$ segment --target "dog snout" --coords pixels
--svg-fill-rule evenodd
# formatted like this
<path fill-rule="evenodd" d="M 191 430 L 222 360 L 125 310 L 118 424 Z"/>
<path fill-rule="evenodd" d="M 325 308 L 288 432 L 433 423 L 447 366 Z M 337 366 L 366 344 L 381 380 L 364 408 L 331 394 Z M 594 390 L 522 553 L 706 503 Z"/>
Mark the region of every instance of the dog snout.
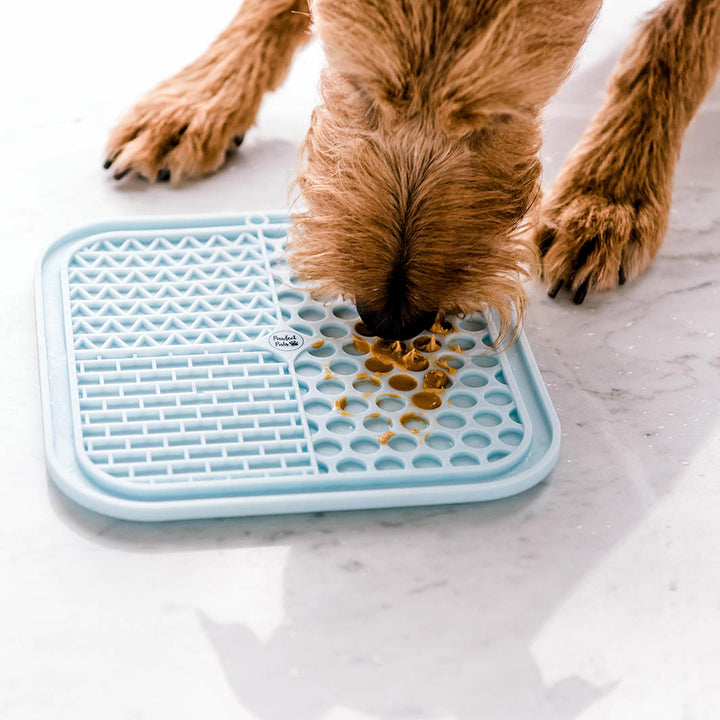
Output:
<path fill-rule="evenodd" d="M 387 308 L 375 308 L 361 301 L 357 301 L 356 306 L 361 319 L 368 331 L 384 339 L 391 340 L 405 340 L 415 336 L 432 325 L 437 315 L 437 310 L 409 313 L 405 310 L 400 312 L 393 312 Z"/>

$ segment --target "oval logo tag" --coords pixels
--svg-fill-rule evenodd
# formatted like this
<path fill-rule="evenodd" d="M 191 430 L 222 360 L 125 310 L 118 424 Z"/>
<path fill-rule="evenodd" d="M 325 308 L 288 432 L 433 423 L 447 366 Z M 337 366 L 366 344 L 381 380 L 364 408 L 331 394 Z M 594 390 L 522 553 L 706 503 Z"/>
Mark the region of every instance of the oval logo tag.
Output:
<path fill-rule="evenodd" d="M 271 347 L 278 350 L 287 351 L 292 351 L 300 349 L 304 344 L 304 337 L 300 334 L 291 330 L 279 331 L 274 332 L 269 336 L 268 341 Z"/>

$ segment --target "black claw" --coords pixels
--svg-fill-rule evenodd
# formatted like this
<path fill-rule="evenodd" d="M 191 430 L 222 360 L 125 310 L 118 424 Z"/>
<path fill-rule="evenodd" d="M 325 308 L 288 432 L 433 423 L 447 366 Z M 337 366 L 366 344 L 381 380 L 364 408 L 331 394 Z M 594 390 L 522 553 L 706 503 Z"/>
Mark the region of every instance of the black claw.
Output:
<path fill-rule="evenodd" d="M 625 271 L 623 266 L 621 265 L 619 269 L 618 276 L 618 281 L 619 285 L 624 285 L 626 281 L 627 280 Z"/>
<path fill-rule="evenodd" d="M 559 291 L 562 287 L 564 282 L 562 279 L 558 279 L 553 285 L 548 292 L 548 296 L 554 299 L 557 295 Z"/>
<path fill-rule="evenodd" d="M 583 282 L 577 290 L 573 298 L 573 302 L 576 304 L 582 304 L 587 294 L 589 286 L 590 280 L 589 278 Z"/>
<path fill-rule="evenodd" d="M 236 135 L 233 139 L 233 141 L 236 147 L 238 147 L 243 143 L 244 139 L 244 134 L 240 135 Z"/>
<path fill-rule="evenodd" d="M 119 171 L 114 174 L 114 178 L 117 182 L 123 178 L 130 172 L 131 168 L 128 167 L 123 170 Z"/>
<path fill-rule="evenodd" d="M 104 169 L 109 169 L 118 157 L 120 155 L 120 151 L 116 151 L 114 154 L 107 157 L 103 165 Z"/>
<path fill-rule="evenodd" d="M 157 176 L 157 182 L 168 182 L 170 179 L 170 171 L 168 168 L 164 168 L 159 170 Z"/>

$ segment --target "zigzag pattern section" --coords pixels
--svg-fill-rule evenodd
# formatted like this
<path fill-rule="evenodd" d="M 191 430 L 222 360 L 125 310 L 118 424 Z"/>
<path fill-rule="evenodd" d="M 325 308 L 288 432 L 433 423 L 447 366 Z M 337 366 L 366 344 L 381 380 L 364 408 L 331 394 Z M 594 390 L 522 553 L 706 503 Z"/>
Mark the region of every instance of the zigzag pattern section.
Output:
<path fill-rule="evenodd" d="M 185 236 L 175 239 L 160 237 L 145 240 L 133 238 L 101 239 L 79 250 L 69 261 L 68 284 L 74 346 L 76 350 L 196 344 L 246 342 L 254 340 L 263 330 L 278 325 L 279 319 L 261 238 L 244 231 L 233 239 L 216 234 L 205 237 Z"/>

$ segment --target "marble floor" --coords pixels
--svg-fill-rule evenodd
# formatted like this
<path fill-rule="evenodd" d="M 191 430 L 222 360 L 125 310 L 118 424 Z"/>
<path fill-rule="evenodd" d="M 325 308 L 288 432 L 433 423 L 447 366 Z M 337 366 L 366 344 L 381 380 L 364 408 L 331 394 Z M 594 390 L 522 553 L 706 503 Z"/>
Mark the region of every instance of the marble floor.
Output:
<path fill-rule="evenodd" d="M 677 175 L 674 206 L 667 241 L 648 274 L 613 294 L 590 298 L 579 308 L 533 287 L 527 332 L 563 426 L 561 457 L 550 478 L 531 491 L 509 500 L 477 505 L 145 525 L 116 521 L 88 513 L 57 493 L 45 474 L 34 323 L 33 267 L 44 247 L 67 229 L 102 217 L 284 208 L 298 150 L 314 102 L 321 52 L 312 45 L 298 57 L 287 83 L 264 103 L 258 124 L 226 169 L 209 179 L 175 188 L 132 182 L 116 187 L 101 173 L 102 149 L 109 126 L 142 91 L 199 53 L 236 10 L 232 0 L 203 4 L 203 15 L 169 0 L 125 0 L 120 4 L 68 0 L 20 4 L 0 11 L 0 52 L 5 102 L 0 118 L 0 180 L 4 261 L 0 266 L 0 479 L 0 716 L 5 720 L 56 718 L 123 720 L 142 718 L 237 720 L 642 720 L 703 720 L 720 715 L 720 523 L 720 86 L 716 86 L 688 133 Z M 605 80 L 636 19 L 652 3 L 609 1 L 573 76 L 548 108 L 544 156 L 548 183 L 600 102 Z"/>

